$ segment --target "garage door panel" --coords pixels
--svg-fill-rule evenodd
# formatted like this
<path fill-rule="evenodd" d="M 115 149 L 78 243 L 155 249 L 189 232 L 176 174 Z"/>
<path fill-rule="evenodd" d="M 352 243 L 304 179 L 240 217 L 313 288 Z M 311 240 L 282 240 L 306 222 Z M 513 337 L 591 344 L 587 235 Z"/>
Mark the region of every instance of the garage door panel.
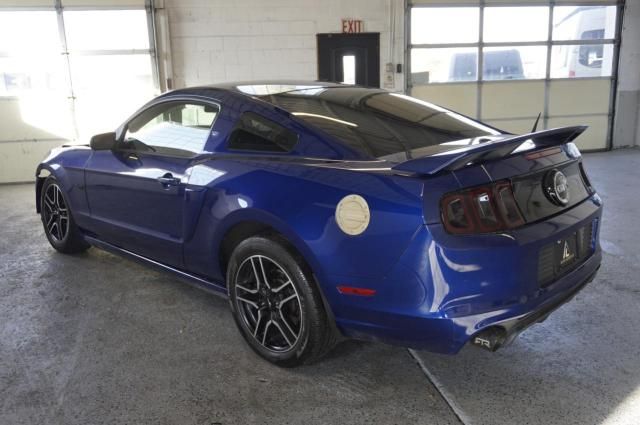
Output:
<path fill-rule="evenodd" d="M 493 83 L 485 82 L 482 86 L 482 115 L 483 119 L 489 120 L 497 118 L 511 118 L 536 117 L 544 108 L 544 82 L 540 81 L 528 82 L 529 81 L 507 82 L 501 81 Z"/>
<path fill-rule="evenodd" d="M 62 7 L 108 7 L 112 8 L 123 7 L 136 7 L 145 8 L 145 0 L 111 0 L 107 1 L 103 0 L 62 0 Z M 0 7 L 49 7 L 54 10 L 54 0 L 0 0 Z"/>
<path fill-rule="evenodd" d="M 64 139 L 54 139 L 52 140 L 45 140 L 20 142 L 0 143 L 0 156 L 3 160 L 0 169 L 0 182 L 29 182 L 34 180 L 34 173 L 37 166 L 47 155 L 51 149 L 55 148 L 68 141 Z"/>
<path fill-rule="evenodd" d="M 546 0 L 530 0 L 526 1 L 519 1 L 518 4 L 522 4 L 543 5 L 548 5 L 550 1 Z M 494 4 L 512 4 L 515 2 L 512 0 L 485 0 L 485 4 L 489 5 Z"/>
<path fill-rule="evenodd" d="M 15 6 L 24 7 L 50 7 L 53 11 L 54 7 L 52 0 L 0 0 L 0 7 L 17 7 Z"/>
<path fill-rule="evenodd" d="M 608 4 L 617 4 L 616 0 L 578 0 L 580 1 L 572 0 L 555 0 L 555 4 L 559 6 L 564 5 L 574 5 L 577 3 L 589 3 Z"/>
<path fill-rule="evenodd" d="M 62 5 L 65 7 L 104 7 L 106 4 L 110 7 L 120 7 L 124 6 L 129 7 L 139 7 L 144 8 L 145 4 L 145 0 L 111 0 L 107 2 L 103 0 L 62 0 Z"/>
<path fill-rule="evenodd" d="M 444 107 L 472 117 L 476 117 L 477 101 L 477 89 L 476 84 L 435 84 L 411 87 L 411 95 L 418 98 Z"/>
<path fill-rule="evenodd" d="M 414 71 L 408 80 L 417 86 L 411 91 L 412 95 L 431 101 L 480 119 L 498 128 L 515 133 L 530 132 L 538 113 L 543 114 L 538 129 L 585 123 L 591 127 L 578 141 L 583 150 L 606 149 L 609 137 L 612 92 L 619 34 L 616 30 L 619 20 L 620 2 L 615 0 L 463 0 L 452 2 L 441 0 L 409 0 L 409 4 L 419 6 L 412 13 L 411 28 L 413 33 L 424 35 L 427 28 L 439 37 L 409 39 L 410 57 L 409 69 Z M 467 70 L 459 73 L 457 58 L 465 56 Z M 465 31 L 482 33 L 480 37 L 470 36 L 461 41 Z M 460 15 L 443 18 L 445 8 L 447 13 Z M 435 28 L 446 24 L 445 32 Z"/>
<path fill-rule="evenodd" d="M 525 134 L 531 132 L 536 119 L 536 117 L 532 117 L 528 118 L 512 120 L 482 120 L 492 126 L 501 130 L 515 134 Z M 541 122 L 539 125 L 539 129 L 542 129 Z"/>
<path fill-rule="evenodd" d="M 519 5 L 526 4 L 541 5 L 548 5 L 550 0 L 516 0 L 518 1 L 510 0 L 485 0 L 485 4 L 489 5 L 492 4 L 513 4 L 515 3 Z M 575 5 L 577 2 L 582 3 L 608 3 L 615 4 L 616 0 L 556 0 L 554 4 L 559 5 L 566 4 L 571 5 Z M 439 2 L 442 3 L 442 1 Z"/>
<path fill-rule="evenodd" d="M 609 110 L 609 99 L 611 87 L 611 81 L 608 79 L 582 79 L 578 80 L 561 80 L 551 81 L 549 95 L 549 116 L 588 114 L 608 114 Z"/>
<path fill-rule="evenodd" d="M 588 150 L 605 149 L 607 146 L 608 128 L 609 120 L 607 115 L 601 115 L 599 116 L 592 116 L 586 117 L 582 116 L 555 118 L 551 117 L 548 121 L 548 128 L 554 128 L 566 126 L 581 125 L 586 125 L 590 127 L 574 141 L 581 150 Z"/>
<path fill-rule="evenodd" d="M 435 5 L 433 4 L 440 6 L 447 1 L 439 0 L 410 0 L 409 3 L 411 5 Z M 477 0 L 461 0 L 455 2 L 455 6 L 464 5 L 473 5 L 478 6 L 480 2 Z"/>
<path fill-rule="evenodd" d="M 0 141 L 31 140 L 66 139 L 73 139 L 73 122 L 71 101 L 65 96 L 54 93 L 44 93 L 40 92 L 27 96 L 0 98 L 0 116 L 2 120 L 0 135 Z"/>
<path fill-rule="evenodd" d="M 422 5 L 420 4 L 429 5 L 439 5 L 446 4 L 448 0 L 410 0 L 410 5 Z M 520 0 L 516 2 L 520 5 L 520 4 L 547 5 L 549 4 L 549 0 Z M 458 0 L 450 3 L 457 5 L 468 5 L 466 4 L 475 5 L 479 5 L 480 1 L 478 0 Z M 485 0 L 485 4 L 489 5 L 493 3 L 498 4 L 513 4 L 515 0 Z M 559 0 L 557 3 L 561 3 Z M 590 0 L 593 1 L 597 0 Z"/>

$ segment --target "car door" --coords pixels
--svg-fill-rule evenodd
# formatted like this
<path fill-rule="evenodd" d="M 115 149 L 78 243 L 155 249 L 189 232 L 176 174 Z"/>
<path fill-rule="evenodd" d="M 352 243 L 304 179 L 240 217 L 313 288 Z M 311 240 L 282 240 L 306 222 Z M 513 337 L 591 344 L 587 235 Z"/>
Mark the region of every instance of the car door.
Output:
<path fill-rule="evenodd" d="M 195 160 L 203 151 L 219 109 L 217 105 L 190 101 L 165 101 L 151 106 L 130 120 L 123 130 L 114 150 L 106 151 L 94 151 L 86 166 L 85 173 L 86 191 L 93 226 L 92 230 L 102 240 L 144 256 L 177 267 L 183 266 L 182 253 L 184 236 L 187 172 Z"/>

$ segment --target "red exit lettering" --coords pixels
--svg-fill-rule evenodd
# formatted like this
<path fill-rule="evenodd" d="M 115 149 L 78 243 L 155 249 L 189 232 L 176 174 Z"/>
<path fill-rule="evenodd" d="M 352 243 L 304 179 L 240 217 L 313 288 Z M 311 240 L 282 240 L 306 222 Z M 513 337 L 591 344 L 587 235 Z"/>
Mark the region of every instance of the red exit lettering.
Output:
<path fill-rule="evenodd" d="M 363 22 L 362 20 L 348 19 L 342 19 L 342 33 L 359 33 L 363 32 L 364 27 Z"/>

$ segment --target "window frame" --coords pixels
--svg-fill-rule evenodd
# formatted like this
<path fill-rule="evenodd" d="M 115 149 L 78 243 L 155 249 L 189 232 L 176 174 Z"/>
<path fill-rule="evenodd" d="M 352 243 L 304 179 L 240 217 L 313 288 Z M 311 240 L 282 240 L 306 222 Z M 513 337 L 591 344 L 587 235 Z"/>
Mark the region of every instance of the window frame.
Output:
<path fill-rule="evenodd" d="M 506 81 L 541 81 L 566 79 L 573 80 L 577 79 L 599 78 L 614 79 L 617 66 L 623 8 L 618 0 L 604 0 L 596 2 L 585 2 L 583 6 L 612 6 L 617 7 L 614 38 L 559 40 L 553 39 L 554 9 L 558 7 L 583 5 L 579 0 L 568 2 L 557 1 L 537 2 L 515 1 L 500 3 L 488 3 L 481 1 L 455 1 L 450 3 L 413 3 L 409 2 L 405 19 L 406 33 L 405 41 L 406 47 L 407 78 L 405 78 L 405 92 L 409 92 L 412 86 L 411 77 L 411 50 L 416 49 L 462 48 L 476 49 L 477 56 L 476 79 L 468 81 L 431 82 L 427 84 L 450 84 L 494 82 L 501 80 L 485 79 L 483 70 L 484 54 L 485 48 L 502 47 L 513 47 L 544 46 L 547 50 L 545 77 L 541 78 L 526 78 Z M 479 10 L 479 28 L 478 41 L 459 43 L 414 43 L 411 39 L 411 14 L 413 9 L 467 8 L 476 6 Z M 485 8 L 536 7 L 545 7 L 549 8 L 546 40 L 533 41 L 489 42 L 484 41 Z M 614 45 L 612 76 L 558 78 L 551 77 L 551 47 L 564 45 Z"/>
<path fill-rule="evenodd" d="M 225 150 L 229 152 L 238 153 L 244 153 L 268 155 L 289 155 L 295 152 L 296 147 L 299 145 L 300 139 L 300 134 L 281 124 L 253 110 L 247 110 L 240 113 L 233 127 L 230 131 L 225 144 Z M 231 147 L 235 131 L 241 130 L 242 117 L 247 114 L 251 114 L 257 116 L 260 120 L 265 120 L 282 128 L 295 136 L 296 140 L 289 150 L 285 151 L 262 150 L 240 149 Z M 255 135 L 259 138 L 263 136 Z"/>
<path fill-rule="evenodd" d="M 222 107 L 220 103 L 213 101 L 198 98 L 196 99 L 189 97 L 172 97 L 168 98 L 163 98 L 148 104 L 136 112 L 130 117 L 126 121 L 116 132 L 116 143 L 113 151 L 139 154 L 147 156 L 155 156 L 173 158 L 188 159 L 195 158 L 201 155 L 213 153 L 206 150 L 213 129 L 217 122 L 219 117 L 222 112 Z M 209 127 L 206 141 L 201 152 L 188 155 L 177 155 L 160 152 L 156 152 L 149 150 L 143 151 L 126 147 L 124 145 L 127 132 L 130 123 L 144 113 L 149 110 L 165 103 L 183 104 L 187 104 L 216 107 L 218 110 L 214 119 Z"/>
<path fill-rule="evenodd" d="M 424 1 L 416 0 L 408 0 L 405 11 L 405 92 L 410 95 L 412 91 L 411 51 L 416 48 L 448 48 L 463 47 L 476 49 L 478 57 L 476 72 L 479 76 L 475 80 L 462 81 L 432 82 L 416 86 L 435 85 L 475 85 L 475 119 L 482 121 L 483 84 L 512 84 L 538 82 L 544 83 L 544 103 L 542 113 L 542 124 L 545 129 L 551 118 L 558 118 L 549 113 L 550 86 L 552 82 L 569 81 L 609 80 L 610 86 L 607 138 L 604 150 L 610 150 L 613 136 L 613 118 L 618 79 L 619 58 L 624 10 L 624 0 L 601 0 L 591 1 L 569 0 L 553 0 L 541 1 L 513 0 L 501 2 L 488 2 L 484 0 L 454 0 L 450 2 L 435 0 Z M 411 38 L 411 13 L 413 8 L 454 8 L 456 7 L 478 7 L 480 11 L 479 16 L 479 41 L 472 43 L 413 44 Z M 483 38 L 484 28 L 484 8 L 511 7 L 530 7 L 532 6 L 544 6 L 549 8 L 546 40 L 531 42 L 485 42 Z M 555 8 L 567 6 L 615 6 L 616 17 L 613 38 L 560 40 L 553 38 L 554 18 Z M 533 78 L 497 80 L 484 79 L 484 47 L 523 47 L 525 46 L 546 46 L 545 78 Z M 578 48 L 592 45 L 613 46 L 613 51 L 610 76 L 560 77 L 552 77 L 552 48 L 560 46 L 577 46 Z"/>
<path fill-rule="evenodd" d="M 55 12 L 56 16 L 59 42 L 58 49 L 50 54 L 63 57 L 64 89 L 72 105 L 70 110 L 75 111 L 76 96 L 74 96 L 71 60 L 70 56 L 98 56 L 121 55 L 134 55 L 149 54 L 153 90 L 159 94 L 161 90 L 159 64 L 157 58 L 157 39 L 155 21 L 155 11 L 152 3 L 146 0 L 140 5 L 109 5 L 87 6 L 64 6 L 64 0 L 49 0 L 52 6 L 0 6 L 0 12 Z M 70 50 L 67 44 L 67 35 L 65 31 L 65 11 L 123 11 L 125 10 L 144 10 L 146 14 L 146 21 L 149 43 L 149 49 L 109 49 L 87 50 Z M 9 51 L 0 51 L 0 58 L 18 58 L 29 56 L 22 53 L 13 54 Z M 72 129 L 73 139 L 77 140 L 79 136 L 79 130 L 76 120 L 75 112 L 73 112 Z M 0 99 L 18 99 L 20 94 L 0 94 Z M 37 56 L 43 52 L 37 52 L 33 54 Z"/>

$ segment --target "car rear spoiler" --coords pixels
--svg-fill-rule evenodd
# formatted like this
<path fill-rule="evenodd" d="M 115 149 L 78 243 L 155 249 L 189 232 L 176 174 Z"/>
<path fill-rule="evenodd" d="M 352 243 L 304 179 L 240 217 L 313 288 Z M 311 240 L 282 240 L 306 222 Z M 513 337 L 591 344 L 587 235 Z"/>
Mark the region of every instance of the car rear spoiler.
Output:
<path fill-rule="evenodd" d="M 392 167 L 392 170 L 431 175 L 444 171 L 454 171 L 471 164 L 476 164 L 503 158 L 509 156 L 525 142 L 532 141 L 536 146 L 532 149 L 528 149 L 527 152 L 539 150 L 571 142 L 587 129 L 587 126 L 571 126 L 546 130 L 515 136 L 511 136 L 501 139 L 433 155 L 409 160 Z"/>

